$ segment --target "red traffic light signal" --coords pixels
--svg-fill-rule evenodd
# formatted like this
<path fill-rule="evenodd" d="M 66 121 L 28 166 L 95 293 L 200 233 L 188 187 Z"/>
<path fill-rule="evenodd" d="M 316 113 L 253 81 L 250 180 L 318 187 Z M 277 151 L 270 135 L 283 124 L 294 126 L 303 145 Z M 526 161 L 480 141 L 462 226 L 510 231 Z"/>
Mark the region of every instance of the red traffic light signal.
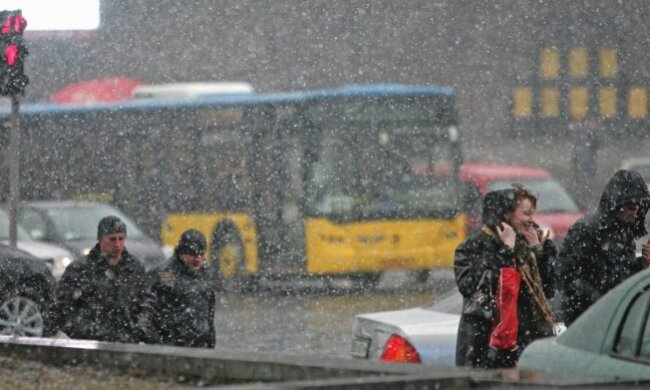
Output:
<path fill-rule="evenodd" d="M 28 52 L 24 44 L 22 35 L 26 27 L 27 23 L 20 10 L 14 11 L 0 11 L 0 58 L 2 62 L 0 65 L 0 95 L 11 95 L 22 94 L 29 80 L 24 74 L 24 60 Z"/>
<path fill-rule="evenodd" d="M 17 11 L 4 11 L 8 14 L 4 16 L 4 23 L 0 29 L 0 33 L 5 35 L 12 34 L 22 34 L 27 24 L 26 20 L 22 17 L 20 9 Z"/>

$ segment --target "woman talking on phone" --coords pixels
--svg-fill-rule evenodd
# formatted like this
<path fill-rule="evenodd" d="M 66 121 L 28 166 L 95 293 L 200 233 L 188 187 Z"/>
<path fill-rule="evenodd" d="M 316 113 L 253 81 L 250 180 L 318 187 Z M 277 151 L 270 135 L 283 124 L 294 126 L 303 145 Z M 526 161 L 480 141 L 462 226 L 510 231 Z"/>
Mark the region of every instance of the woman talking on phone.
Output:
<path fill-rule="evenodd" d="M 513 188 L 488 192 L 484 198 L 482 214 L 483 227 L 459 245 L 455 252 L 454 269 L 456 282 L 464 299 L 457 340 L 456 365 L 486 368 L 504 368 L 514 366 L 522 349 L 535 339 L 552 335 L 555 317 L 548 300 L 553 296 L 553 277 L 552 262 L 558 251 L 552 241 L 548 239 L 549 233 L 540 230 L 534 220 L 537 198 L 520 184 L 514 184 Z"/>

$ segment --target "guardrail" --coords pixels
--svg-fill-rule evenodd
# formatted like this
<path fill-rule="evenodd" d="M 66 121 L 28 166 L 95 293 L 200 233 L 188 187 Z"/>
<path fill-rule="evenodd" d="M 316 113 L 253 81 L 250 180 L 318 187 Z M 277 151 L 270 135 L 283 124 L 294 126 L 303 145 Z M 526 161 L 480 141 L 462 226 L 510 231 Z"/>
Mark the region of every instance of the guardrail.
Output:
<path fill-rule="evenodd" d="M 599 388 L 626 387 L 640 384 L 636 382 L 616 382 L 570 378 L 560 378 L 540 373 L 515 370 L 472 370 L 464 368 L 427 366 L 406 364 L 387 364 L 378 362 L 348 359 L 331 359 L 313 356 L 295 356 L 283 354 L 246 352 L 218 349 L 207 349 L 135 344 L 121 344 L 82 340 L 31 338 L 0 336 L 0 355 L 22 359 L 38 361 L 47 365 L 61 366 L 82 364 L 103 369 L 116 370 L 122 373 L 137 372 L 139 376 L 143 375 L 176 383 L 181 378 L 195 384 L 214 386 L 226 384 L 239 389 L 300 389 L 304 388 L 341 389 L 451 388 L 486 387 L 494 388 L 543 387 Z"/>

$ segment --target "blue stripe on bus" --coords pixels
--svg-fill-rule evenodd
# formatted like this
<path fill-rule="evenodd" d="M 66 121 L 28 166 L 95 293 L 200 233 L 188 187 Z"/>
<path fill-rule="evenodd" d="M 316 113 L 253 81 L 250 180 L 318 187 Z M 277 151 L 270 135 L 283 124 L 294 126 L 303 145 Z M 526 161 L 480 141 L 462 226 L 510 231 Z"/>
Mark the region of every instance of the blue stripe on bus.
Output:
<path fill-rule="evenodd" d="M 306 102 L 331 99 L 331 98 L 378 97 L 398 96 L 402 97 L 453 96 L 453 89 L 445 87 L 425 86 L 411 86 L 400 84 L 354 84 L 332 89 L 271 93 L 257 93 L 227 94 L 206 96 L 190 99 L 133 100 L 111 103 L 98 103 L 90 105 L 63 105 L 45 102 L 23 103 L 20 108 L 21 115 L 27 115 L 88 113 L 104 111 L 126 111 L 149 110 L 172 108 L 198 108 L 208 106 L 223 106 L 269 104 L 279 104 L 303 101 Z M 10 105 L 0 107 L 0 117 L 10 115 Z"/>

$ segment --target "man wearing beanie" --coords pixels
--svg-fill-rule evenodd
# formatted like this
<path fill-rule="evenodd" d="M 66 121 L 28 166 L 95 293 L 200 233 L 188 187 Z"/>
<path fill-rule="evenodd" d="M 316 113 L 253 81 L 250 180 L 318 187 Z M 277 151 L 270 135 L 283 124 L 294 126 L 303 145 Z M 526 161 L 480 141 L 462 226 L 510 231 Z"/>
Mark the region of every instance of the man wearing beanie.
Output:
<path fill-rule="evenodd" d="M 97 243 L 87 256 L 72 263 L 65 271 L 56 289 L 54 302 L 48 322 L 55 332 L 58 328 L 71 338 L 118 342 L 136 342 L 143 341 L 145 328 L 142 315 L 143 311 L 142 302 L 147 301 L 147 281 L 144 269 L 138 260 L 125 249 L 125 241 L 127 234 L 126 224 L 116 216 L 108 216 L 101 219 L 98 225 Z"/>
<path fill-rule="evenodd" d="M 191 228 L 182 234 L 174 253 L 160 271 L 156 272 L 152 288 L 151 302 L 147 306 L 148 316 L 158 339 L 148 341 L 178 346 L 214 348 L 215 344 L 214 313 L 215 309 L 215 300 L 214 287 L 211 282 L 211 274 L 205 261 L 206 239 L 200 231 Z"/>

